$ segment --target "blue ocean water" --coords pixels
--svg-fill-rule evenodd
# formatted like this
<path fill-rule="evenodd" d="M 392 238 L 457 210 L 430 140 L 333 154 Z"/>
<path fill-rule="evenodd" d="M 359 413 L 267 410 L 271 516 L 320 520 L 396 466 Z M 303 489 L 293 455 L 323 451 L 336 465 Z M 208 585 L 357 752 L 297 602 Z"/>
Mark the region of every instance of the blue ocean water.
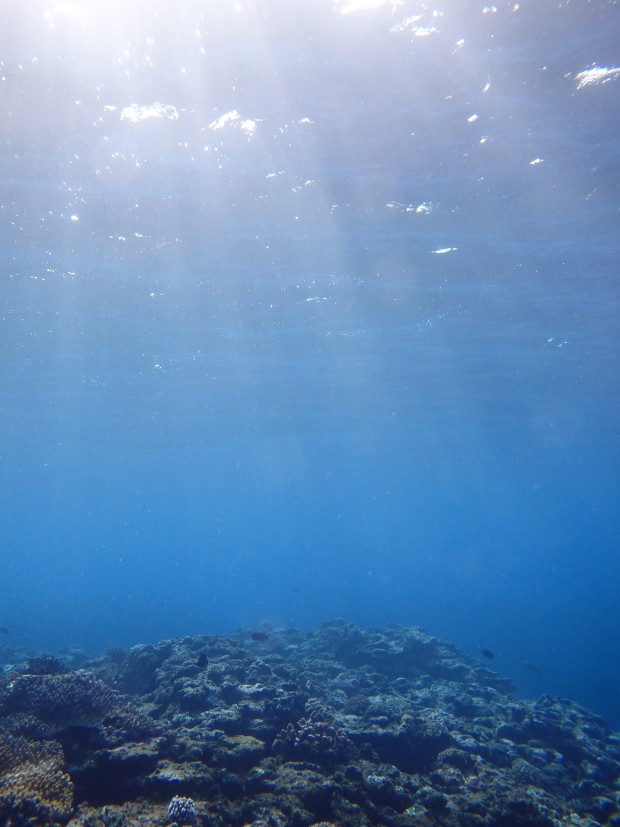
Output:
<path fill-rule="evenodd" d="M 36 0 L 0 4 L 0 242 L 0 477 L 2 538 L 0 621 L 4 645 L 49 651 L 73 644 L 91 651 L 179 635 L 224 632 L 265 623 L 306 627 L 336 616 L 363 624 L 414 623 L 480 657 L 481 646 L 494 652 L 493 668 L 512 677 L 522 694 L 557 693 L 593 707 L 620 728 L 619 476 L 620 6 L 611 0 L 423 3 L 411 0 L 277 0 L 75 3 Z"/>

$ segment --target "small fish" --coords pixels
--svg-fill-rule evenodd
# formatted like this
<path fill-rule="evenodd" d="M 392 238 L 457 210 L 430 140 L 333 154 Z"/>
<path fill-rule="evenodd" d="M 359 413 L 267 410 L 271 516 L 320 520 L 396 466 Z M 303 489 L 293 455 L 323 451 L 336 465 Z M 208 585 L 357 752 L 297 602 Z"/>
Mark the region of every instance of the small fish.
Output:
<path fill-rule="evenodd" d="M 269 637 L 268 633 L 261 631 L 256 631 L 251 634 L 252 640 L 262 642 L 267 641 Z"/>
<path fill-rule="evenodd" d="M 494 658 L 494 654 L 490 649 L 486 648 L 480 647 L 481 654 L 486 658 L 488 659 L 492 659 Z"/>
<path fill-rule="evenodd" d="M 538 666 L 534 663 L 529 661 L 522 661 L 522 666 L 526 669 L 533 674 L 537 675 L 542 676 L 542 672 Z"/>

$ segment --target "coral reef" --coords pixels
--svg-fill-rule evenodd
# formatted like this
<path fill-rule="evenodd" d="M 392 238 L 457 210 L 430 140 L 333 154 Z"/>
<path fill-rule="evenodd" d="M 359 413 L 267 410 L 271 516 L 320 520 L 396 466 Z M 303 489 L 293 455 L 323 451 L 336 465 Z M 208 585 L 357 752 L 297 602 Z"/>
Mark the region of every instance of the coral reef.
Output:
<path fill-rule="evenodd" d="M 314 761 L 320 764 L 330 764 L 346 760 L 354 754 L 353 744 L 335 723 L 331 714 L 322 714 L 316 711 L 307 718 L 302 718 L 293 723 L 289 723 L 281 730 L 273 741 L 272 750 L 288 759 Z M 310 707 L 309 701 L 306 707 Z"/>
<path fill-rule="evenodd" d="M 196 810 L 194 802 L 191 798 L 187 798 L 178 796 L 174 796 L 168 806 L 167 813 L 167 820 L 171 823 L 176 823 L 180 827 L 183 825 L 191 825 L 196 823 Z"/>
<path fill-rule="evenodd" d="M 270 630 L 268 635 L 202 636 L 107 652 L 77 672 L 56 671 L 51 662 L 35 673 L 20 669 L 0 682 L 0 824 L 61 822 L 73 826 L 194 824 L 212 827 L 357 827 L 432 825 L 567 827 L 620 826 L 620 739 L 598 716 L 566 700 L 544 696 L 535 701 L 516 700 L 509 681 L 419 629 L 394 626 L 371 630 L 334 620 L 308 632 Z"/>
<path fill-rule="evenodd" d="M 34 675 L 53 675 L 64 674 L 68 672 L 68 667 L 62 661 L 55 657 L 51 656 L 38 656 L 30 659 L 21 671 L 25 674 Z"/>
<path fill-rule="evenodd" d="M 63 751 L 59 744 L 53 741 L 36 742 L 6 734 L 0 734 L 0 823 L 15 823 L 22 818 L 35 820 L 38 825 L 68 818 L 72 810 L 73 794 L 73 785 L 69 776 L 63 769 L 64 762 Z"/>

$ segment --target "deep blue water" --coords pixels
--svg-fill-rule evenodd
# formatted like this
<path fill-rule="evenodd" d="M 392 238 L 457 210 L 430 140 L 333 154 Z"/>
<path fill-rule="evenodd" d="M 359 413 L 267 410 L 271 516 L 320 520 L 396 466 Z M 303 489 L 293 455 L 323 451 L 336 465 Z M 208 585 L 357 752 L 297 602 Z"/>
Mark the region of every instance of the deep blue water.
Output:
<path fill-rule="evenodd" d="M 620 728 L 619 477 L 620 5 L 604 0 L 496 2 L 373 3 L 283 0 L 16 4 L 0 2 L 0 207 L 1 623 L 6 645 L 54 650 L 71 643 L 93 650 L 179 635 L 230 631 L 263 623 L 305 627 L 336 616 L 364 624 L 414 623 L 478 656 L 480 644 L 496 653 L 492 665 L 532 696 L 551 691 L 594 707 Z"/>

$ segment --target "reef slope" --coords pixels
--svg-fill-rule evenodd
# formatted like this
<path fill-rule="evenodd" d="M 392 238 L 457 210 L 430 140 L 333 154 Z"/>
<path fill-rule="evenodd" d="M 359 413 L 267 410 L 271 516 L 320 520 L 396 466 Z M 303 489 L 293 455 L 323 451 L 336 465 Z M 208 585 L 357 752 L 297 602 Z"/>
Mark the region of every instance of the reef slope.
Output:
<path fill-rule="evenodd" d="M 12 672 L 0 682 L 0 825 L 30 824 L 93 827 L 182 823 L 219 827 L 303 827 L 330 824 L 345 827 L 468 825 L 475 827 L 620 825 L 620 736 L 611 732 L 600 717 L 569 701 L 546 696 L 532 702 L 513 698 L 509 681 L 418 628 L 391 626 L 373 630 L 334 620 L 308 632 L 290 630 L 232 637 L 196 636 L 109 652 L 77 670 L 65 671 L 57 660 L 41 658 Z"/>

